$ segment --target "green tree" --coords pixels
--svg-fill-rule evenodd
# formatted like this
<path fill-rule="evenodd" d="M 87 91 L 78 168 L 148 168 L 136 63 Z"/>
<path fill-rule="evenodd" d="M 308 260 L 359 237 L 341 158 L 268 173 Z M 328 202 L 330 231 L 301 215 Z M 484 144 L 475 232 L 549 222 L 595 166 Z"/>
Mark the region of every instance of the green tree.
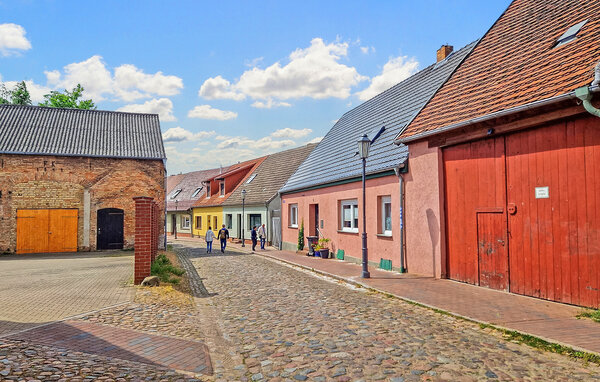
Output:
<path fill-rule="evenodd" d="M 304 222 L 302 218 L 301 225 L 298 235 L 298 245 L 297 247 L 299 251 L 302 251 L 304 248 Z"/>
<path fill-rule="evenodd" d="M 21 81 L 15 85 L 14 89 L 8 90 L 3 83 L 0 87 L 0 104 L 28 105 L 32 105 L 30 94 L 24 81 Z"/>
<path fill-rule="evenodd" d="M 51 91 L 51 93 L 44 95 L 45 102 L 38 104 L 41 106 L 63 108 L 92 109 L 96 109 L 96 106 L 91 99 L 85 100 L 79 100 L 83 95 L 84 88 L 79 84 L 71 91 L 65 89 L 64 93 L 57 91 Z"/>

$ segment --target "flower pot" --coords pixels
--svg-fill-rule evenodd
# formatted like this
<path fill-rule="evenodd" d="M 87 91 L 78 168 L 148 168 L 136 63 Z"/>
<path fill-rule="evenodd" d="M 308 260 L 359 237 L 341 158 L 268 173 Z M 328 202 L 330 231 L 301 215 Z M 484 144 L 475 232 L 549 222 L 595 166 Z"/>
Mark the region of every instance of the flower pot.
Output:
<path fill-rule="evenodd" d="M 325 259 L 329 258 L 329 250 L 327 247 L 326 249 L 322 249 L 319 251 L 321 256 L 321 258 Z"/>
<path fill-rule="evenodd" d="M 315 250 L 314 252 L 314 256 L 317 257 L 321 257 L 321 255 L 320 250 Z"/>

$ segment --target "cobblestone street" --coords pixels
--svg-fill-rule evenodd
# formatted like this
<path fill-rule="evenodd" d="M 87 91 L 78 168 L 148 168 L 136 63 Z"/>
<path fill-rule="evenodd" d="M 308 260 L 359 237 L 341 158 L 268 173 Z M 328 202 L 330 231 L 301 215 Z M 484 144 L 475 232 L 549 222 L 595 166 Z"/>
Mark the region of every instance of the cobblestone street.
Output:
<path fill-rule="evenodd" d="M 506 341 L 496 331 L 483 329 L 477 325 L 378 294 L 336 283 L 258 256 L 235 253 L 206 255 L 203 248 L 191 248 L 188 243 L 188 248 L 178 247 L 180 255 L 187 254 L 202 280 L 206 296 L 197 299 L 205 332 L 214 338 L 207 340 L 210 350 L 221 349 L 211 354 L 217 380 L 267 380 L 360 381 L 381 380 L 398 381 L 437 380 L 460 381 L 491 380 L 600 380 L 600 367 L 555 354 L 540 351 L 528 346 Z"/>

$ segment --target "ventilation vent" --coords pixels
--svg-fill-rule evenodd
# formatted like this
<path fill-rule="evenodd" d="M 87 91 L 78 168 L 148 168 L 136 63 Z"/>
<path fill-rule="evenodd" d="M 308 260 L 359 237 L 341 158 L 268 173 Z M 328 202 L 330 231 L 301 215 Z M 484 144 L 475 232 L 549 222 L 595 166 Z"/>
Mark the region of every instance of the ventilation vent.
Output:
<path fill-rule="evenodd" d="M 587 22 L 589 20 L 585 20 L 572 26 L 562 35 L 557 39 L 555 46 L 556 47 L 566 44 L 576 39 L 577 38 L 577 34 L 580 30 Z"/>

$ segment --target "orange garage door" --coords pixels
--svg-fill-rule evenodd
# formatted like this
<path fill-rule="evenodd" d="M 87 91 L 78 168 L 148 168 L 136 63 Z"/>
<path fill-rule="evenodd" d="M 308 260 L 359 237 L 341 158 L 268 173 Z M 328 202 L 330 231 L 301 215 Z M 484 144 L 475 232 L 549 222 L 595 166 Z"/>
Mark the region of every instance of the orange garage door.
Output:
<path fill-rule="evenodd" d="M 74 209 L 21 209 L 17 211 L 17 253 L 38 253 L 61 252 L 73 252 L 77 251 L 77 226 L 78 210 Z"/>

